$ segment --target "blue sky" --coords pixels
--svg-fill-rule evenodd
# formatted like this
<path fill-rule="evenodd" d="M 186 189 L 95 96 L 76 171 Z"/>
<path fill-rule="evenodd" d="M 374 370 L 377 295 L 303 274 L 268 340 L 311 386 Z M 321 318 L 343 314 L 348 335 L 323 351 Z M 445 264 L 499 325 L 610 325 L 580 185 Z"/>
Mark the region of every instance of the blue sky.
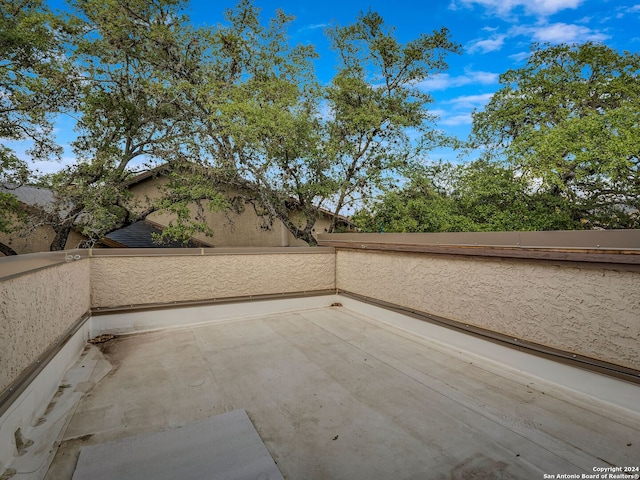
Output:
<path fill-rule="evenodd" d="M 448 56 L 449 69 L 425 82 L 420 86 L 432 95 L 435 101 L 431 106 L 431 111 L 439 116 L 438 127 L 460 138 L 466 138 L 470 132 L 471 114 L 474 108 L 481 109 L 499 87 L 498 76 L 509 69 L 525 66 L 531 43 L 581 43 L 587 41 L 601 42 L 617 50 L 640 51 L 640 1 L 600 0 L 421 0 L 392 2 L 387 0 L 354 1 L 350 0 L 299 1 L 291 0 L 255 0 L 264 17 L 271 17 L 278 7 L 295 16 L 290 32 L 293 41 L 315 44 L 321 56 L 316 69 L 321 79 L 329 82 L 336 62 L 334 55 L 327 47 L 323 29 L 335 23 L 346 24 L 353 22 L 360 12 L 370 9 L 381 14 L 387 24 L 395 26 L 399 41 L 407 41 L 444 26 L 450 30 L 452 40 L 462 45 L 464 54 Z M 192 2 L 193 18 L 219 21 L 221 6 L 230 7 L 235 3 L 230 1 L 216 2 L 215 9 L 205 0 Z M 457 154 L 449 151 L 436 151 L 432 156 L 434 160 L 441 158 L 456 160 Z"/>
<path fill-rule="evenodd" d="M 531 42 L 567 43 L 601 42 L 617 50 L 640 51 L 640 0 L 421 0 L 392 2 L 388 0 L 355 1 L 351 0 L 253 0 L 261 9 L 264 24 L 278 8 L 296 17 L 289 30 L 293 43 L 313 43 L 321 56 L 316 65 L 318 76 L 324 81 L 330 81 L 337 61 L 328 47 L 323 29 L 335 23 L 344 25 L 353 22 L 360 12 L 370 9 L 381 14 L 387 23 L 396 27 L 396 33 L 399 41 L 409 41 L 422 33 L 445 27 L 450 30 L 452 40 L 462 45 L 464 54 L 449 56 L 449 70 L 425 82 L 420 86 L 434 97 L 431 111 L 439 116 L 438 127 L 451 134 L 465 139 L 470 131 L 471 113 L 474 108 L 481 109 L 499 87 L 498 76 L 507 70 L 525 65 Z M 222 21 L 224 9 L 233 7 L 237 2 L 230 0 L 193 0 L 189 12 L 194 24 L 214 24 Z M 60 119 L 57 131 L 60 143 L 68 143 L 73 136 L 71 119 Z M 431 156 L 435 160 L 442 158 L 454 161 L 456 155 L 448 151 L 438 151 Z M 60 167 L 56 164 L 37 166 L 43 171 L 51 171 Z M 72 152 L 66 148 L 63 163 L 72 162 Z"/>

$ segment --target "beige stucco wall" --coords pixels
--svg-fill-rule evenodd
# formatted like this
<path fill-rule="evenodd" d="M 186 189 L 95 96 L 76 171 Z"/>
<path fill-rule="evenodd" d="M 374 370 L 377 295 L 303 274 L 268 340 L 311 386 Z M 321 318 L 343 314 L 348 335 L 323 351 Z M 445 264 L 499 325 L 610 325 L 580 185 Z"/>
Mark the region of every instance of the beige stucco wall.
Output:
<path fill-rule="evenodd" d="M 282 223 L 276 220 L 269 228 L 265 228 L 264 221 L 254 213 L 250 206 L 239 214 L 231 211 L 207 211 L 204 216 L 207 224 L 213 231 L 213 236 L 207 236 L 201 233 L 195 234 L 193 238 L 217 247 L 266 247 L 287 246 L 286 238 L 284 242 L 281 233 Z M 162 212 L 154 212 L 147 219 L 162 225 L 167 225 L 175 219 L 175 215 Z M 197 213 L 197 208 L 193 205 L 190 209 L 193 217 Z"/>
<path fill-rule="evenodd" d="M 194 238 L 212 246 L 221 247 L 265 247 L 288 246 L 306 246 L 306 242 L 296 238 L 286 229 L 281 221 L 274 219 L 272 224 L 268 225 L 268 219 L 257 216 L 251 204 L 245 204 L 243 212 L 237 213 L 230 210 L 224 211 L 205 211 L 204 215 L 207 225 L 214 231 L 213 236 L 207 236 L 203 234 L 195 234 Z M 166 177 L 152 177 L 131 186 L 130 190 L 136 203 L 142 207 L 161 196 L 159 188 L 168 182 Z M 177 216 L 163 211 L 153 213 L 147 217 L 150 221 L 163 225 L 168 225 Z M 330 218 L 321 215 L 317 220 L 313 234 L 325 233 L 330 224 Z M 304 221 L 298 213 L 292 211 L 291 218 L 301 226 Z M 198 212 L 195 204 L 189 208 L 193 217 Z M 230 190 L 227 194 L 230 198 L 237 194 L 237 190 Z"/>
<path fill-rule="evenodd" d="M 255 214 L 251 205 L 246 205 L 244 211 L 238 214 L 232 211 L 204 211 L 205 222 L 214 231 L 213 236 L 207 236 L 203 234 L 195 234 L 194 238 L 212 246 L 221 247 L 271 247 L 292 245 L 296 242 L 288 243 L 288 237 L 282 233 L 283 224 L 276 220 L 270 228 L 266 228 L 262 219 Z M 131 186 L 130 190 L 134 197 L 134 201 L 143 206 L 161 196 L 160 187 L 168 183 L 168 178 L 160 176 L 161 177 L 150 178 Z M 151 213 L 147 218 L 151 221 L 161 225 L 167 225 L 177 217 L 173 214 L 162 211 Z M 194 203 L 190 207 L 191 215 L 195 216 L 198 210 Z M 232 191 L 228 195 L 234 195 L 238 192 Z"/>
<path fill-rule="evenodd" d="M 40 226 L 32 230 L 19 229 L 9 234 L 0 232 L 0 242 L 11 247 L 17 254 L 24 254 L 42 252 L 48 252 L 50 249 L 50 245 L 55 236 L 55 232 L 51 226 Z M 64 250 L 75 249 L 87 238 L 78 232 L 72 230 L 69 234 L 65 248 Z M 4 256 L 0 252 L 0 257 Z"/>
<path fill-rule="evenodd" d="M 91 280 L 91 307 L 105 307 L 202 300 L 240 296 L 287 293 L 331 289 L 335 289 L 335 255 L 331 253 L 310 253 L 228 254 L 204 256 L 120 257 L 92 257 Z"/>
<path fill-rule="evenodd" d="M 640 272 L 618 271 L 608 268 L 579 267 L 574 264 L 561 265 L 552 263 L 510 260 L 487 260 L 469 257 L 387 252 L 364 252 L 340 249 L 337 253 L 337 288 L 505 334 L 521 339 L 633 368 L 640 370 Z"/>
<path fill-rule="evenodd" d="M 21 228 L 9 234 L 0 232 L 0 241 L 13 249 L 16 253 L 21 254 L 49 251 L 50 245 L 55 235 L 53 228 L 49 226 L 40 226 L 31 231 L 23 231 Z"/>
<path fill-rule="evenodd" d="M 6 280 L 0 281 L 0 392 L 6 387 L 27 367 L 31 364 L 89 309 L 90 260 L 81 260 L 54 266 Z"/>

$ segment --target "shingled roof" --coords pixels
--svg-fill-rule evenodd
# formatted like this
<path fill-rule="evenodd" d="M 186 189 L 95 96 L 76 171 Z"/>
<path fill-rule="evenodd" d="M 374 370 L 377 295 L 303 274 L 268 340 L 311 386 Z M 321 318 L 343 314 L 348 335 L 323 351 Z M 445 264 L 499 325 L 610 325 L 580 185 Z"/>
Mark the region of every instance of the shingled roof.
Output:
<path fill-rule="evenodd" d="M 191 248 L 208 247 L 212 246 L 203 242 L 192 239 L 185 243 L 178 241 L 166 241 L 160 244 L 153 241 L 153 234 L 162 234 L 162 227 L 146 220 L 141 220 L 130 225 L 107 234 L 100 242 L 106 246 L 116 248 L 176 248 L 187 247 Z"/>
<path fill-rule="evenodd" d="M 16 199 L 24 205 L 30 208 L 38 209 L 44 212 L 50 213 L 54 213 L 54 209 L 58 209 L 57 214 L 63 218 L 70 210 L 70 204 L 64 206 L 56 203 L 56 199 L 51 189 L 26 185 L 17 185 L 9 183 L 0 183 L 0 192 L 8 193 L 16 197 Z"/>

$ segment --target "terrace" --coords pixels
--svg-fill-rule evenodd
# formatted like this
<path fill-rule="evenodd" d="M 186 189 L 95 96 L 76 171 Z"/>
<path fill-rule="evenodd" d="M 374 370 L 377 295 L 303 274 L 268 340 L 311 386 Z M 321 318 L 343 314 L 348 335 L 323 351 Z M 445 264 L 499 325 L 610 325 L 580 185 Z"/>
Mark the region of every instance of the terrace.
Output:
<path fill-rule="evenodd" d="M 557 474 L 591 475 L 640 464 L 640 231 L 542 232 L 483 234 L 321 234 L 319 248 L 86 250 L 20 256 L 0 260 L 0 479 L 173 478 L 401 479 L 480 478 L 534 479 Z"/>

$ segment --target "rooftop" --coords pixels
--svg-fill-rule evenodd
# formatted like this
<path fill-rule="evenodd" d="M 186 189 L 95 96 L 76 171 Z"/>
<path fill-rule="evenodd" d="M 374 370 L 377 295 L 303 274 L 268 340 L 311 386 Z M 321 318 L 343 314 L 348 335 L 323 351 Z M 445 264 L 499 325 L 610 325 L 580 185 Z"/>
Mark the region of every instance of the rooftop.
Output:
<path fill-rule="evenodd" d="M 548 474 L 596 474 L 607 468 L 640 466 L 640 352 L 639 245 L 640 232 L 632 232 L 631 243 L 601 235 L 577 245 L 532 243 L 525 234 L 517 245 L 487 237 L 327 235 L 319 239 L 328 247 L 284 249 L 79 250 L 64 254 L 30 256 L 1 263 L 0 312 L 3 316 L 0 352 L 9 352 L 0 371 L 0 478 L 63 480 L 134 478 L 202 478 L 203 471 L 212 478 L 359 479 L 536 479 Z M 234 434 L 248 427 L 256 435 L 237 440 Z M 237 473 L 238 464 L 251 469 L 251 476 Z"/>
<path fill-rule="evenodd" d="M 112 370 L 88 390 L 75 411 L 47 476 L 50 480 L 71 479 L 81 448 L 187 424 L 238 409 L 245 409 L 285 479 L 470 478 L 535 479 L 546 473 L 591 473 L 596 465 L 633 465 L 639 455 L 640 421 L 599 400 L 577 396 L 569 389 L 487 360 L 398 327 L 392 320 L 359 313 L 353 301 L 350 308 L 325 306 L 267 315 L 258 314 L 216 322 L 215 306 L 210 310 L 211 322 L 195 326 L 123 336 L 99 345 Z M 189 316 L 188 308 L 173 311 L 174 316 Z M 186 470 L 180 470 L 180 478 L 191 478 Z"/>

